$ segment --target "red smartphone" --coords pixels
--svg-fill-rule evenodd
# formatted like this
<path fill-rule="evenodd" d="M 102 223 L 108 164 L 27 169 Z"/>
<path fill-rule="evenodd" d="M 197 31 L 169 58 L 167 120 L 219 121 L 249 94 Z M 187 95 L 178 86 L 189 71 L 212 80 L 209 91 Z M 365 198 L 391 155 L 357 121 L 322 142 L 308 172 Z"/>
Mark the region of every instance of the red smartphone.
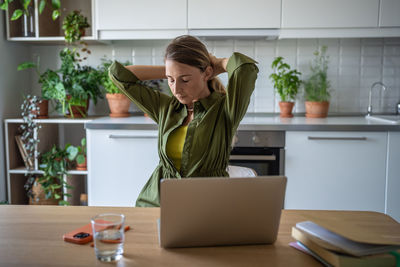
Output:
<path fill-rule="evenodd" d="M 92 241 L 93 240 L 92 229 L 91 223 L 76 229 L 63 235 L 63 240 L 65 241 L 74 243 L 79 244 L 85 244 Z"/>

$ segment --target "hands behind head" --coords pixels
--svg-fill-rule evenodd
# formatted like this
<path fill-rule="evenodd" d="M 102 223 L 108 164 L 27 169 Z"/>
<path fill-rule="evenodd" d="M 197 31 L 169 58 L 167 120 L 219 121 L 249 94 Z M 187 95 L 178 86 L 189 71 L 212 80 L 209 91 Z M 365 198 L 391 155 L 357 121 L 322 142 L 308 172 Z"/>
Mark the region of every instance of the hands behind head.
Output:
<path fill-rule="evenodd" d="M 210 61 L 211 62 L 211 66 L 213 69 L 213 73 L 211 77 L 213 78 L 220 74 L 224 72 L 226 72 L 226 67 L 228 60 L 228 58 L 218 58 L 213 55 L 214 54 L 209 53 Z"/>

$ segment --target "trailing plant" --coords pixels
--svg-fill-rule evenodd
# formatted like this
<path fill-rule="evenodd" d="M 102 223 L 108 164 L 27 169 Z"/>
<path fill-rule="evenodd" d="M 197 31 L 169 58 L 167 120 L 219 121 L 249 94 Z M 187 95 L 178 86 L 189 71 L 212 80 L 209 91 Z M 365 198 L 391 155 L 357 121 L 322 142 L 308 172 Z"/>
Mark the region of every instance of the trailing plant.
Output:
<path fill-rule="evenodd" d="M 62 27 L 63 31 L 64 29 L 65 41 L 70 44 L 80 40 L 84 33 L 85 28 L 91 27 L 90 26 L 86 17 L 82 15 L 80 10 L 75 10 L 71 12 L 64 18 Z"/>
<path fill-rule="evenodd" d="M 16 20 L 20 18 L 23 14 L 29 16 L 28 8 L 32 1 L 33 0 L 20 0 L 22 7 L 22 9 L 15 9 L 11 17 L 11 20 Z M 60 14 L 61 2 L 60 0 L 53 0 L 51 1 L 53 10 L 52 15 L 52 19 L 55 20 L 59 17 Z M 8 10 L 9 6 L 9 4 L 13 2 L 15 0 L 4 0 L 0 5 L 0 9 L 7 10 Z M 46 0 L 40 0 L 39 5 L 39 14 L 42 14 L 43 11 L 46 6 Z"/>
<path fill-rule="evenodd" d="M 21 138 L 24 147 L 27 152 L 27 159 L 34 163 L 35 157 L 35 149 L 40 140 L 36 138 L 35 134 L 41 127 L 35 120 L 37 116 L 37 112 L 39 111 L 38 103 L 42 100 L 36 96 L 32 96 L 28 95 L 24 100 L 21 106 L 21 113 L 23 121 L 19 128 L 21 132 Z"/>
<path fill-rule="evenodd" d="M 327 69 L 328 71 L 329 56 L 326 55 L 327 47 L 322 45 L 321 49 L 314 52 L 315 57 L 310 66 L 311 74 L 304 82 L 305 95 L 305 99 L 308 101 L 320 102 L 325 101 L 329 101 L 330 97 L 330 81 L 328 80 Z"/>
<path fill-rule="evenodd" d="M 301 84 L 301 81 L 299 77 L 302 74 L 295 69 L 291 70 L 290 65 L 283 62 L 283 57 L 276 57 L 271 66 L 275 72 L 268 77 L 274 82 L 274 87 L 279 95 L 280 95 L 281 101 L 285 102 L 294 101 L 298 93 L 298 90 Z"/>
<path fill-rule="evenodd" d="M 59 205 L 69 205 L 69 202 L 62 199 L 62 188 L 72 189 L 73 187 L 68 184 L 63 178 L 66 177 L 68 168 L 68 162 L 74 160 L 77 154 L 76 153 L 77 149 L 71 149 L 71 144 L 66 144 L 65 148 L 61 149 L 55 145 L 48 151 L 42 154 L 40 161 L 39 169 L 43 171 L 43 175 L 39 177 L 38 181 L 41 185 L 45 193 L 46 199 L 52 198 L 58 200 L 59 200 Z M 70 194 L 65 193 L 64 196 L 72 197 Z"/>
<path fill-rule="evenodd" d="M 41 127 L 35 120 L 40 109 L 38 103 L 41 101 L 39 97 L 29 95 L 25 97 L 21 107 L 21 113 L 23 120 L 23 124 L 21 124 L 19 128 L 21 132 L 21 138 L 24 147 L 27 152 L 27 161 L 35 162 L 35 159 L 39 154 L 38 150 L 35 156 L 35 149 L 40 140 L 35 136 L 35 132 L 37 132 Z M 31 173 L 33 166 L 26 165 L 27 171 L 25 175 L 27 179 L 24 185 L 28 197 L 31 198 L 33 197 L 32 189 L 35 179 L 35 174 Z"/>

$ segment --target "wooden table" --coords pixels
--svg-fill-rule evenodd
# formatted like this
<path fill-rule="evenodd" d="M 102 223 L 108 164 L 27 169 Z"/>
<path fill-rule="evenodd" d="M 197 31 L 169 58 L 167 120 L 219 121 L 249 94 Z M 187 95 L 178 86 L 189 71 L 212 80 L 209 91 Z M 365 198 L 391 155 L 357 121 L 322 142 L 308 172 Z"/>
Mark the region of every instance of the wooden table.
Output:
<path fill-rule="evenodd" d="M 159 216 L 160 208 L 125 208 L 91 207 L 33 206 L 1 205 L 0 210 L 0 266 L 95 266 L 99 265 L 136 266 L 289 266 L 321 266 L 321 264 L 309 256 L 289 247 L 289 242 L 294 241 L 291 237 L 291 227 L 297 222 L 306 220 L 309 215 L 321 214 L 334 216 L 335 211 L 318 211 L 284 210 L 282 215 L 278 238 L 275 244 L 267 245 L 193 248 L 165 249 L 159 248 L 156 220 Z M 89 244 L 79 245 L 65 242 L 61 239 L 63 234 L 90 222 L 90 218 L 97 214 L 106 212 L 121 213 L 126 214 L 126 222 L 132 229 L 126 233 L 123 259 L 114 263 L 104 263 L 97 260 L 94 254 L 94 249 Z"/>

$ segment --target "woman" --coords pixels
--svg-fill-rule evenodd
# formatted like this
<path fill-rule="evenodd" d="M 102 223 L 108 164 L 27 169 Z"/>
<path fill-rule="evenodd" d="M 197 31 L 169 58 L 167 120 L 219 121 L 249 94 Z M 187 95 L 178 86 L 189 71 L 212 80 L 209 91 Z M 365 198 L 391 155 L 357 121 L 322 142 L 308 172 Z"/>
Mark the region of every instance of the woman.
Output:
<path fill-rule="evenodd" d="M 194 37 L 185 35 L 175 38 L 167 47 L 165 57 L 165 66 L 123 66 L 115 61 L 110 67 L 109 74 L 111 79 L 125 95 L 158 124 L 159 128 L 158 148 L 160 160 L 159 164 L 142 190 L 136 202 L 136 206 L 143 207 L 152 207 L 159 206 L 159 181 L 163 178 L 202 177 L 228 176 L 226 170 L 231 149 L 231 141 L 241 120 L 245 114 L 254 88 L 258 70 L 253 59 L 239 53 L 235 53 L 229 58 L 218 58 L 208 53 L 204 44 Z M 156 79 L 167 78 L 173 96 L 169 96 L 142 85 L 139 81 Z M 226 90 L 215 76 L 228 71 L 229 83 Z"/>

